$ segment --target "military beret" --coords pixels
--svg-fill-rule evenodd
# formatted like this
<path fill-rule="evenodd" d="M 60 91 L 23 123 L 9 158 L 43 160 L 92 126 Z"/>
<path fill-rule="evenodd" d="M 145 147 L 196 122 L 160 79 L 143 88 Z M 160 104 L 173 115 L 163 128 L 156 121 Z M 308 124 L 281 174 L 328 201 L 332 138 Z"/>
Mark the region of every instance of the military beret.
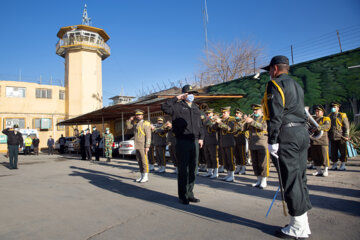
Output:
<path fill-rule="evenodd" d="M 261 104 L 251 104 L 251 108 L 254 110 L 257 110 L 262 108 Z"/>
<path fill-rule="evenodd" d="M 221 112 L 225 112 L 230 111 L 231 107 L 232 106 L 225 106 L 227 107 L 222 107 L 221 110 Z"/>
<path fill-rule="evenodd" d="M 271 60 L 269 65 L 262 68 L 261 69 L 268 71 L 270 70 L 270 67 L 278 64 L 284 64 L 289 65 L 289 59 L 285 56 L 280 55 L 278 56 L 274 56 Z"/>
<path fill-rule="evenodd" d="M 144 113 L 145 112 L 139 109 L 138 109 L 136 110 L 135 111 L 135 115 L 143 115 Z"/>

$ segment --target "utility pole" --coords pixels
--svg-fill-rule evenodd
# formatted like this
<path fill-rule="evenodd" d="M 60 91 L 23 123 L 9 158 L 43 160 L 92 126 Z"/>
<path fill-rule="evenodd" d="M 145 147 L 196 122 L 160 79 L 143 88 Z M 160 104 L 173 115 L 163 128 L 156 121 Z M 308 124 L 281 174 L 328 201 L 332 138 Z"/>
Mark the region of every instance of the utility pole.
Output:
<path fill-rule="evenodd" d="M 340 49 L 340 53 L 342 53 L 342 48 L 340 38 L 339 32 L 340 31 L 336 30 L 339 44 Z"/>

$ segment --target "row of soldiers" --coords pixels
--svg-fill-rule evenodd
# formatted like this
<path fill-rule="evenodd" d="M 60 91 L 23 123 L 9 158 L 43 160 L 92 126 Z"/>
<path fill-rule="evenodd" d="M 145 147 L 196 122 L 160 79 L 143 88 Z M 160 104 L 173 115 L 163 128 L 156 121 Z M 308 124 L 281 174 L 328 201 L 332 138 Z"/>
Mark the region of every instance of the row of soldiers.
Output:
<path fill-rule="evenodd" d="M 230 116 L 231 111 L 231 107 L 225 107 L 221 108 L 221 114 L 214 112 L 214 109 L 208 109 L 202 117 L 204 136 L 204 145 L 199 152 L 199 160 L 200 164 L 206 164 L 207 172 L 202 176 L 214 179 L 219 177 L 219 173 L 227 171 L 227 175 L 221 179 L 227 182 L 233 182 L 235 174 L 246 174 L 247 152 L 246 145 L 248 144 L 253 170 L 256 177 L 257 175 L 257 181 L 252 185 L 261 189 L 267 187 L 267 177 L 269 176 L 270 158 L 268 149 L 267 124 L 263 117 L 262 106 L 259 104 L 251 104 L 253 112 L 249 117 L 240 109 L 236 108 L 234 112 L 236 116 Z M 144 156 L 139 155 L 138 159 L 142 169 L 147 173 L 153 170 L 156 162 L 158 166 L 157 173 L 164 173 L 166 170 L 166 146 L 168 146 L 171 159 L 175 167 L 177 166 L 176 154 L 175 151 L 176 139 L 172 129 L 172 125 L 168 120 L 166 123 L 164 117 L 158 117 L 157 122 L 153 124 L 143 120 L 143 111 L 137 110 L 135 115 L 136 119 L 133 117 L 127 121 L 128 130 L 135 127 L 135 139 L 141 139 L 145 143 L 135 144 L 144 148 Z M 319 130 L 324 132 L 321 138 L 312 140 L 309 150 L 309 158 L 312 159 L 318 170 L 312 175 L 318 175 L 327 176 L 329 164 L 328 141 L 328 133 L 330 130 L 330 137 L 332 153 L 333 169 L 337 169 L 337 153 L 339 149 L 341 154 L 340 159 L 342 163 L 340 170 L 344 170 L 347 158 L 345 141 L 348 140 L 348 121 L 345 113 L 339 113 L 340 104 L 334 102 L 332 112 L 328 117 L 324 117 L 325 111 L 321 105 L 316 108 L 316 115 L 315 119 L 319 125 Z M 146 159 L 146 164 L 140 162 L 140 158 Z M 326 166 L 323 173 L 321 169 L 321 165 Z M 146 182 L 148 179 L 148 175 L 146 175 Z"/>

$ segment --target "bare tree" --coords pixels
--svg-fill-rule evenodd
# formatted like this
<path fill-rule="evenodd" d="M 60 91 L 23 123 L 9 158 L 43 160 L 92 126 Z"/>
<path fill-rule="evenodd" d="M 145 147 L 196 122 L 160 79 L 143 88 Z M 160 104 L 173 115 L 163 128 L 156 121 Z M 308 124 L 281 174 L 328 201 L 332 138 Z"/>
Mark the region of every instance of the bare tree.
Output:
<path fill-rule="evenodd" d="M 222 43 L 210 44 L 210 47 L 207 53 L 205 52 L 204 56 L 201 60 L 204 66 L 204 70 L 197 76 L 198 79 L 201 83 L 201 85 L 208 85 L 223 82 L 229 81 L 235 79 L 248 75 L 253 74 L 256 67 L 256 59 L 262 55 L 263 49 L 249 40 L 236 40 L 232 43 L 227 45 Z"/>

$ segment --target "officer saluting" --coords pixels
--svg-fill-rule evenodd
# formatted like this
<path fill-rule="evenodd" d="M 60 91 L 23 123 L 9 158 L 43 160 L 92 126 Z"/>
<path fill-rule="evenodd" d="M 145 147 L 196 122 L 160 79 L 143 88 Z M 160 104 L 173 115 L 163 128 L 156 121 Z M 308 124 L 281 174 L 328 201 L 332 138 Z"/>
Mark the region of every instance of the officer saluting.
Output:
<path fill-rule="evenodd" d="M 143 120 L 143 116 L 144 112 L 141 110 L 136 110 L 135 114 L 136 120 L 132 117 L 128 120 L 126 122 L 127 129 L 133 129 L 135 138 L 134 142 L 135 142 L 136 155 L 141 173 L 141 177 L 135 181 L 143 183 L 148 181 L 149 165 L 147 156 L 151 142 L 151 125 L 149 121 Z"/>
<path fill-rule="evenodd" d="M 309 197 L 307 185 L 306 172 L 306 166 L 309 141 L 309 135 L 305 127 L 306 116 L 304 102 L 304 91 L 298 83 L 288 76 L 289 66 L 289 61 L 287 57 L 283 56 L 276 56 L 271 59 L 270 64 L 262 69 L 268 71 L 271 79 L 267 84 L 263 100 L 264 110 L 264 116 L 267 121 L 268 139 L 268 148 L 272 156 L 278 156 L 280 169 L 284 191 L 285 199 L 291 218 L 290 223 L 275 233 L 278 237 L 291 239 L 304 238 L 308 238 L 311 233 L 306 212 L 312 208 Z"/>
<path fill-rule="evenodd" d="M 167 100 L 161 107 L 163 112 L 171 116 L 172 120 L 173 131 L 176 137 L 176 152 L 178 163 L 178 194 L 180 202 L 184 204 L 189 204 L 189 202 L 199 202 L 200 200 L 194 197 L 193 191 L 196 175 L 196 170 L 198 162 L 199 146 L 202 147 L 203 143 L 203 130 L 201 120 L 201 112 L 197 105 L 193 103 L 194 97 L 193 93 L 198 93 L 193 91 L 191 85 L 185 85 L 182 89 L 182 94 Z"/>

